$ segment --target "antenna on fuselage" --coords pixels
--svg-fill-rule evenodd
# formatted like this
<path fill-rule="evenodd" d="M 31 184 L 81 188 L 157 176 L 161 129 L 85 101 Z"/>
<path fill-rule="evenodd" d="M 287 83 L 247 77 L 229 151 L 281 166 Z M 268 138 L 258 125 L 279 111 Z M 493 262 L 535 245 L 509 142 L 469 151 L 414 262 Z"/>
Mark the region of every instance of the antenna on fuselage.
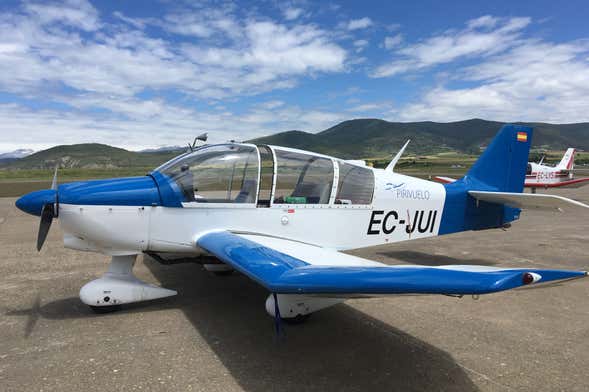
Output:
<path fill-rule="evenodd" d="M 388 171 L 388 170 L 392 171 L 395 169 L 394 168 L 400 159 L 410 141 L 410 138 L 403 146 L 391 161 L 387 166 L 387 167 L 384 169 Z"/>

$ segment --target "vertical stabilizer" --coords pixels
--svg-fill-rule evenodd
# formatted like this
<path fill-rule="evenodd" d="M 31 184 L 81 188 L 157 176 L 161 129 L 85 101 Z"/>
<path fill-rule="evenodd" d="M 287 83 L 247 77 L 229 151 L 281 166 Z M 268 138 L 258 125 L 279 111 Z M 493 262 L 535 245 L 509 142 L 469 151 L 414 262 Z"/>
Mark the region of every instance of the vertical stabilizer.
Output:
<path fill-rule="evenodd" d="M 498 191 L 509 192 L 522 192 L 524 184 L 529 152 L 532 139 L 533 132 L 532 128 L 524 126 L 507 124 L 503 126 L 499 132 L 472 167 L 467 174 L 465 178 L 472 179 Z"/>
<path fill-rule="evenodd" d="M 559 164 L 557 166 L 558 169 L 565 170 L 572 170 L 574 165 L 574 159 L 576 151 L 576 149 L 572 148 L 568 148 L 565 153 Z"/>
<path fill-rule="evenodd" d="M 533 132 L 532 128 L 525 126 L 506 124 L 498 133 L 465 176 L 459 180 L 445 185 L 446 197 L 439 234 L 445 234 L 468 230 L 477 230 L 502 227 L 506 224 L 519 218 L 520 210 L 501 203 L 478 201 L 469 193 L 473 191 L 519 193 L 523 191 L 529 152 Z"/>

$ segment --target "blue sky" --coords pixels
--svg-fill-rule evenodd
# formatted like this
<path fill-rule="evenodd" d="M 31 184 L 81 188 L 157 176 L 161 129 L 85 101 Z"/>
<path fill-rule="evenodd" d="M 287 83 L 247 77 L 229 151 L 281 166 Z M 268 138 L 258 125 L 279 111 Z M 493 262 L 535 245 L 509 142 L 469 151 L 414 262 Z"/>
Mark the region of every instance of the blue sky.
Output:
<path fill-rule="evenodd" d="M 72 0 L 61 2 L 3 1 L 0 6 L 0 152 L 25 147 L 40 149 L 59 144 L 98 142 L 134 149 L 185 143 L 195 135 L 208 130 L 212 141 L 240 140 L 292 129 L 317 132 L 350 118 L 380 118 L 392 121 L 454 121 L 476 117 L 504 121 L 580 122 L 589 120 L 589 5 L 583 1 L 452 1 L 274 2 L 190 1 L 99 1 Z"/>

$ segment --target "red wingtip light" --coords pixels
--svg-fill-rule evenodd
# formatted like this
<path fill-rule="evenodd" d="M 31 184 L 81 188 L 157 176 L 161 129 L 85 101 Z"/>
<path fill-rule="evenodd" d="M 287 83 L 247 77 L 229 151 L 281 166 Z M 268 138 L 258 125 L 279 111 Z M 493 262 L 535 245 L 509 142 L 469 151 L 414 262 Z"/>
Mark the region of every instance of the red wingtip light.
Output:
<path fill-rule="evenodd" d="M 533 283 L 535 280 L 534 276 L 531 273 L 527 272 L 523 274 L 522 281 L 524 285 L 527 285 Z"/>

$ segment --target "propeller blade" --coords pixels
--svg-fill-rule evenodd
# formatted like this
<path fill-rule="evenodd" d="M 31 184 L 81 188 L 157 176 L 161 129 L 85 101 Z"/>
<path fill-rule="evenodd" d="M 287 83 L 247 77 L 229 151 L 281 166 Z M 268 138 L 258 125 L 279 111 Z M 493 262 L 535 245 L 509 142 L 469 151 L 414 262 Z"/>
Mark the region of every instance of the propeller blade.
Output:
<path fill-rule="evenodd" d="M 45 241 L 53 220 L 54 216 L 54 207 L 53 203 L 48 203 L 43 206 L 40 223 L 37 241 L 37 250 L 40 251 Z"/>

